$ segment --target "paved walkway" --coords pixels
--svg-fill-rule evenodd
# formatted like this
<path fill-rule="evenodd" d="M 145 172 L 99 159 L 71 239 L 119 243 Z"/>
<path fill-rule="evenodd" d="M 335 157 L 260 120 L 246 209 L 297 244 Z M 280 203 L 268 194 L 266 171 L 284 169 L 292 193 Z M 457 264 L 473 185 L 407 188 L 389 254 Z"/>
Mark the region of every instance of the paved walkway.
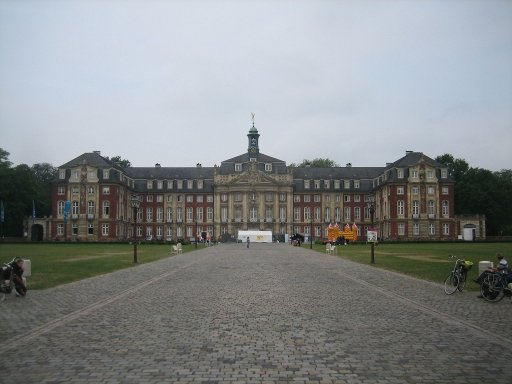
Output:
<path fill-rule="evenodd" d="M 502 383 L 512 383 L 512 304 L 508 298 L 497 304 L 482 302 L 473 291 L 446 296 L 441 285 L 426 282 L 346 261 L 333 256 L 283 244 L 251 244 L 250 250 L 243 244 L 230 244 L 212 247 L 44 291 L 30 291 L 25 299 L 8 296 L 0 306 L 0 376 L 3 380 L 24 383 L 143 383 Z M 499 328 L 502 338 L 493 335 Z"/>

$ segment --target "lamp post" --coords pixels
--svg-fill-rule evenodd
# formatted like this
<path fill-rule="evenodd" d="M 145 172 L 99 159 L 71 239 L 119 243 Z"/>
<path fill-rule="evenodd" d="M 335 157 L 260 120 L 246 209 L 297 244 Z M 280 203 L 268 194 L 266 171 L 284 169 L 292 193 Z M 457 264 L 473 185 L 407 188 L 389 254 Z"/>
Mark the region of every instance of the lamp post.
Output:
<path fill-rule="evenodd" d="M 195 247 L 197 250 L 198 244 L 198 219 L 196 215 L 195 222 Z"/>
<path fill-rule="evenodd" d="M 138 263 L 137 254 L 137 243 L 136 239 L 137 227 L 137 215 L 140 204 L 140 201 L 138 195 L 134 194 L 132 194 L 131 199 L 131 205 L 133 209 L 134 223 L 134 231 L 133 236 L 134 252 L 133 257 L 134 263 Z"/>
<path fill-rule="evenodd" d="M 371 231 L 374 232 L 374 216 L 375 210 L 374 201 L 374 197 L 375 196 L 372 195 L 368 196 L 368 201 L 367 203 L 370 215 L 371 225 Z M 375 264 L 374 248 L 375 244 L 375 240 L 371 237 L 371 264 Z"/>
<path fill-rule="evenodd" d="M 313 233 L 313 225 L 312 227 L 313 222 L 313 218 L 311 215 L 310 220 L 310 249 L 312 249 Z"/>

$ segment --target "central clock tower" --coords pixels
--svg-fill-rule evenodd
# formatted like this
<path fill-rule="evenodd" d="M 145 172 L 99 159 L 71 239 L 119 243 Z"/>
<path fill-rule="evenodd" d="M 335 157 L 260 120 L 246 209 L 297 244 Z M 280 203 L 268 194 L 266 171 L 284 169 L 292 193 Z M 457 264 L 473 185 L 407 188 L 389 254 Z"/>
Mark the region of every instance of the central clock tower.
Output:
<path fill-rule="evenodd" d="M 260 136 L 257 129 L 256 129 L 254 125 L 254 120 L 253 123 L 252 127 L 249 131 L 248 135 L 248 153 L 251 154 L 258 154 L 259 152 L 259 147 L 258 143 L 259 137 Z"/>

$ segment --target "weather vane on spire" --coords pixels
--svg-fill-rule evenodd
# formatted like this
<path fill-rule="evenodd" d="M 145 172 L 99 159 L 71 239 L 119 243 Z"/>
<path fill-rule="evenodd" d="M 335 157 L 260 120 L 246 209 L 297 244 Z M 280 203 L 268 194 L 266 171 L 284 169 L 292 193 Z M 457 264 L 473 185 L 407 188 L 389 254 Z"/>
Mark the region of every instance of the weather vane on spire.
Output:
<path fill-rule="evenodd" d="M 251 112 L 252 118 L 252 122 L 254 127 L 254 125 L 255 113 L 253 112 Z"/>

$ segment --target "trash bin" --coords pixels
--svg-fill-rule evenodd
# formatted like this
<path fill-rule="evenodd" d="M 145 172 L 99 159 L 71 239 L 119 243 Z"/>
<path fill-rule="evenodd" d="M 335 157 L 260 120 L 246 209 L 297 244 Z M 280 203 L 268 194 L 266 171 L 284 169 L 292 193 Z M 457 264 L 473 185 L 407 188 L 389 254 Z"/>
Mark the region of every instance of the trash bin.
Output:
<path fill-rule="evenodd" d="M 30 277 L 31 275 L 31 262 L 30 260 L 24 259 L 23 268 L 23 277 Z"/>
<path fill-rule="evenodd" d="M 493 267 L 493 262 L 489 261 L 480 261 L 479 264 L 479 275 L 486 270 Z"/>

